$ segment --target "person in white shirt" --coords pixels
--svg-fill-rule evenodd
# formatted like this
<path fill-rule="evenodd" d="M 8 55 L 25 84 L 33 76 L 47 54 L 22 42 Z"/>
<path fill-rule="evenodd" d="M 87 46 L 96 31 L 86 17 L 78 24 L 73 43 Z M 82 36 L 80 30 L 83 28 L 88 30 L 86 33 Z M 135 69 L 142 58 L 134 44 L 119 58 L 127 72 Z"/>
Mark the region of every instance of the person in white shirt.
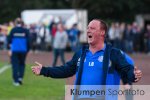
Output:
<path fill-rule="evenodd" d="M 53 66 L 55 66 L 59 55 L 60 55 L 62 63 L 65 64 L 64 50 L 65 50 L 68 40 L 68 36 L 64 28 L 63 24 L 59 23 L 57 27 L 57 31 L 55 36 L 53 44 L 53 48 L 54 52 L 53 51 L 54 55 Z"/>

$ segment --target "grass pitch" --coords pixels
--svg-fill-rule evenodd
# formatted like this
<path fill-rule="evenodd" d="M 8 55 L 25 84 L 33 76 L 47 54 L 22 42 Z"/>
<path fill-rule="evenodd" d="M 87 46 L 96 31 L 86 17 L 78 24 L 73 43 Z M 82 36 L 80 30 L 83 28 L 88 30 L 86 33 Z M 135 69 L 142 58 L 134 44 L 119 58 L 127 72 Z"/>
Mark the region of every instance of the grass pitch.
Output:
<path fill-rule="evenodd" d="M 23 85 L 17 87 L 12 84 L 12 69 L 10 68 L 5 71 L 1 74 L 0 75 L 0 100 L 62 100 L 64 99 L 65 89 L 65 80 L 63 79 L 56 79 L 48 78 L 41 76 L 35 76 L 31 71 L 31 65 L 27 65 L 26 67 L 24 80 L 23 81 Z M 4 67 L 3 66 L 8 64 L 9 63 L 0 62 L 0 68 Z"/>

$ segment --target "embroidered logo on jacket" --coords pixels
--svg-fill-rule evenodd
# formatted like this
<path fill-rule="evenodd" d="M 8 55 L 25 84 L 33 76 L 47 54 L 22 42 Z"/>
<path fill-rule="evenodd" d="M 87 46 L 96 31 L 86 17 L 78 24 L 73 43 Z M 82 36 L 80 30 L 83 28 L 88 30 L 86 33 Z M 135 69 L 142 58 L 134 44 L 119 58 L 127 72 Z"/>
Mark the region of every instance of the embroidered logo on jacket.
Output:
<path fill-rule="evenodd" d="M 103 62 L 103 56 L 99 56 L 98 60 L 99 62 Z"/>

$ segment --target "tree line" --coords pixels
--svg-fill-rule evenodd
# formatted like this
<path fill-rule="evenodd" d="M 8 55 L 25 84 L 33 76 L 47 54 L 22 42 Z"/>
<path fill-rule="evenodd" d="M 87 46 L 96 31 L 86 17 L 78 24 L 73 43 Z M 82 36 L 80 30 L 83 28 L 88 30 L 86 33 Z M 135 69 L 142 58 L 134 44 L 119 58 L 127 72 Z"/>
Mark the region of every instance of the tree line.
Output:
<path fill-rule="evenodd" d="M 0 22 L 1 23 L 7 22 L 16 18 L 17 16 L 18 18 L 23 10 L 32 9 L 87 9 L 88 11 L 88 19 L 90 20 L 94 18 L 100 18 L 104 19 L 108 21 L 121 21 L 130 22 L 134 20 L 135 15 L 140 14 L 146 14 L 150 13 L 150 0 L 0 0 Z"/>

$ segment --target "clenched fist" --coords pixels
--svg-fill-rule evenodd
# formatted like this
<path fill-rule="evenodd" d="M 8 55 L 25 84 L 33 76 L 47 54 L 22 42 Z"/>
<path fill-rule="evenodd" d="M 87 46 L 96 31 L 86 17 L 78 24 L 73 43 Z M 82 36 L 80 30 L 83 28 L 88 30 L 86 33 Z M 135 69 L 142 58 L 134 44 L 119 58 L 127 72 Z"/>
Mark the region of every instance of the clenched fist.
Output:
<path fill-rule="evenodd" d="M 137 68 L 137 66 L 135 66 L 134 69 L 135 78 L 136 78 L 135 82 L 137 82 L 141 79 L 142 75 L 142 71 Z"/>

